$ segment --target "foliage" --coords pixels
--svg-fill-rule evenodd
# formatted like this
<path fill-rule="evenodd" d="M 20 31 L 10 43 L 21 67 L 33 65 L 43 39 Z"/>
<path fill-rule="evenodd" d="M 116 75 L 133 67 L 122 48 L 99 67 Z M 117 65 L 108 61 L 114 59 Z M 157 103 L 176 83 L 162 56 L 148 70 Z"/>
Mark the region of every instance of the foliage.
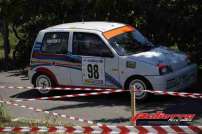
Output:
<path fill-rule="evenodd" d="M 202 16 L 202 1 L 198 0 L 155 0 L 157 1 L 149 0 L 101 0 L 52 0 L 36 0 L 32 1 L 28 0 L 19 0 L 14 4 L 10 4 L 9 9 L 11 9 L 7 14 L 8 20 L 13 32 L 14 32 L 16 37 L 21 41 L 15 44 L 22 45 L 21 47 L 16 47 L 16 50 L 26 49 L 19 52 L 17 57 L 23 57 L 19 62 L 28 63 L 31 47 L 38 31 L 46 27 L 58 24 L 79 21 L 111 21 L 127 23 L 133 25 L 139 29 L 151 40 L 156 44 L 159 44 L 169 46 L 177 45 L 179 49 L 189 53 L 193 56 L 196 62 L 200 64 L 202 59 L 202 55 L 200 51 L 202 46 L 202 42 L 200 37 L 202 33 L 202 28 L 201 24 Z M 2 0 L 11 2 L 13 0 Z M 0 6 L 0 12 L 2 9 L 1 4 Z M 24 67 L 27 64 L 23 64 Z"/>
<path fill-rule="evenodd" d="M 4 104 L 0 103 L 0 122 L 9 121 L 11 117 L 10 116 L 7 109 Z"/>
<path fill-rule="evenodd" d="M 169 46 L 176 44 L 180 50 L 184 51 L 192 55 L 194 57 L 192 57 L 195 62 L 201 63 L 202 57 L 202 52 L 200 52 L 202 46 L 200 37 L 202 33 L 202 26 L 200 25 L 202 18 L 202 1 L 198 0 L 159 0 L 154 2 L 150 0 L 141 0 L 140 5 L 144 5 L 146 4 L 148 6 L 141 6 L 141 8 L 143 8 L 138 11 L 143 11 L 145 12 L 140 12 L 139 16 L 143 17 L 145 20 L 145 22 L 142 27 L 147 35 L 151 38 L 154 42 Z"/>

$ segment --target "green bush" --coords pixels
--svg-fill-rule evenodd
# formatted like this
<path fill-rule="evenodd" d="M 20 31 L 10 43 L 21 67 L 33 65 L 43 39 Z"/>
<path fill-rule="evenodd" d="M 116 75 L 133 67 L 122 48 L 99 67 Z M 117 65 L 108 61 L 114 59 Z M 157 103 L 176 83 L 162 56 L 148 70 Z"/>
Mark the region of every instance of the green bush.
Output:
<path fill-rule="evenodd" d="M 72 22 L 79 21 L 111 21 L 127 23 L 135 26 L 136 27 L 155 44 L 159 44 L 167 46 L 172 46 L 176 44 L 180 50 L 184 51 L 192 55 L 192 60 L 201 65 L 202 54 L 200 50 L 202 47 L 202 39 L 201 41 L 202 29 L 201 23 L 202 17 L 202 1 L 192 0 L 158 0 L 154 1 L 150 0 L 124 0 L 126 1 L 119 0 L 115 0 L 111 1 L 107 0 L 90 0 L 86 1 L 78 0 L 72 0 L 68 1 L 64 0 L 52 0 L 51 2 L 47 0 L 34 0 L 36 1 L 22 0 L 24 1 L 19 0 L 17 8 L 16 12 L 12 12 L 11 16 L 12 24 L 19 30 L 17 31 L 24 41 L 25 47 L 19 48 L 19 54 L 22 58 L 23 61 L 19 61 L 18 65 L 19 64 L 23 63 L 23 66 L 29 63 L 30 48 L 32 47 L 35 38 L 38 31 L 46 27 L 62 23 Z M 18 49 L 16 46 L 16 50 Z"/>

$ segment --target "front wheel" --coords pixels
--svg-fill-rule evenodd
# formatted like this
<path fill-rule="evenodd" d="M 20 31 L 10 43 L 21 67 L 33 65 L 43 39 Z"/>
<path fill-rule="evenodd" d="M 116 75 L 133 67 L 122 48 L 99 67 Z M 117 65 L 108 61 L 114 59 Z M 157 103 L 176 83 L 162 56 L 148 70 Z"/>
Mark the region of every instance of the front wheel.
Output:
<path fill-rule="evenodd" d="M 48 89 L 45 88 L 52 87 L 53 86 L 53 82 L 51 80 L 48 76 L 43 74 L 39 74 L 35 79 L 34 86 L 37 87 L 38 91 L 42 94 L 47 94 L 51 91 Z"/>
<path fill-rule="evenodd" d="M 150 83 L 146 80 L 140 77 L 141 78 L 136 77 L 138 78 L 133 78 L 129 81 L 127 85 L 127 89 L 133 89 L 135 88 L 137 90 L 135 94 L 136 95 L 136 99 L 139 103 L 140 102 L 147 100 L 150 94 L 150 93 L 143 91 L 144 90 L 151 90 L 152 88 Z"/>

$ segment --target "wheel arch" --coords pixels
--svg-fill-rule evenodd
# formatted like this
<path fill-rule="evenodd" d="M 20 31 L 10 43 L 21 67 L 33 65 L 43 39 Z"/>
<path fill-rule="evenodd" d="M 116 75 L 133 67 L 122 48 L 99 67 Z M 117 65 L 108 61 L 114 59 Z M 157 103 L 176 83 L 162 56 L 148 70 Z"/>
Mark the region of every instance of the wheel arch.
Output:
<path fill-rule="evenodd" d="M 153 87 L 150 81 L 145 77 L 141 75 L 133 75 L 129 77 L 128 77 L 124 83 L 124 89 L 128 89 L 130 81 L 132 81 L 134 79 L 139 79 L 145 81 L 143 82 L 147 82 L 146 83 L 149 87 L 150 89 L 148 90 L 152 90 L 153 88 Z"/>
<path fill-rule="evenodd" d="M 33 75 L 32 80 L 32 84 L 34 84 L 37 77 L 38 76 L 41 74 L 47 75 L 51 80 L 54 84 L 54 85 L 58 85 L 58 83 L 57 79 L 54 74 L 53 72 L 46 68 L 42 67 L 36 69 L 36 73 Z"/>

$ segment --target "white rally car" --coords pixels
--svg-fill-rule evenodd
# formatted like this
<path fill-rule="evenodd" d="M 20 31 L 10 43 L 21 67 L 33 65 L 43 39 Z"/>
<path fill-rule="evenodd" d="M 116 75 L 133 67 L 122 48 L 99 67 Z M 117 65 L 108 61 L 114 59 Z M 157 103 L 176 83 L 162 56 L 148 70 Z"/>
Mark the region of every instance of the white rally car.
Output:
<path fill-rule="evenodd" d="M 40 31 L 36 39 L 32 50 L 29 77 L 34 86 L 39 87 L 61 86 L 82 87 L 114 88 L 121 88 L 128 89 L 134 86 L 139 90 L 136 94 L 136 98 L 139 100 L 143 100 L 148 97 L 148 93 L 140 91 L 145 89 L 152 90 L 159 90 L 168 91 L 181 90 L 186 88 L 196 81 L 197 73 L 197 69 L 196 65 L 191 63 L 187 56 L 183 53 L 176 52 L 165 47 L 155 45 L 150 42 L 136 29 L 131 26 L 119 23 L 101 22 L 79 22 L 75 23 L 72 23 L 57 25 Z M 39 90 L 42 93 L 48 93 L 49 91 L 43 88 Z"/>

